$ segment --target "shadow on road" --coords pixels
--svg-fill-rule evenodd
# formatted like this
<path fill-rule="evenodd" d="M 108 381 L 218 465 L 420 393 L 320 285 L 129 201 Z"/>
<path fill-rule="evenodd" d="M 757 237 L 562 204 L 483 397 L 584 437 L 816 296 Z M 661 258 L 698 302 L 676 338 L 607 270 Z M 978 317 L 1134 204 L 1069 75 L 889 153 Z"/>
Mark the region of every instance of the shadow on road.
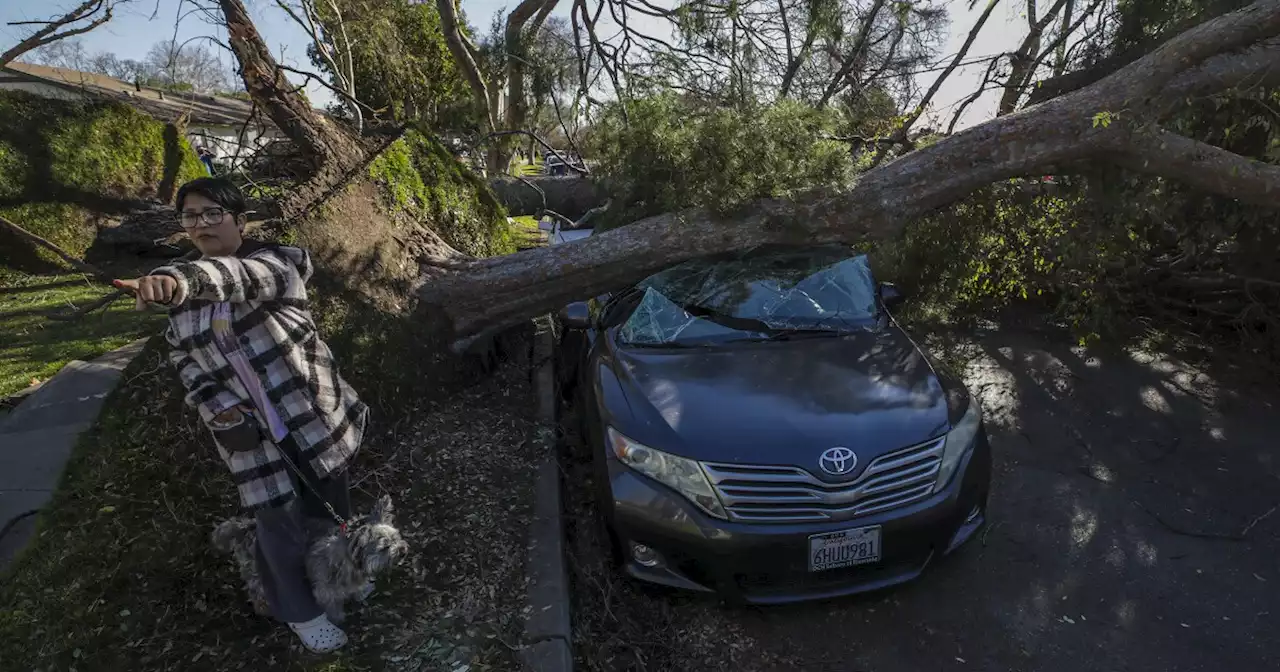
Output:
<path fill-rule="evenodd" d="M 1079 348 L 1023 333 L 991 332 L 978 337 L 935 339 L 948 361 L 964 363 L 966 381 L 983 402 L 994 453 L 995 473 L 988 528 L 965 549 L 938 564 L 917 583 L 876 595 L 782 608 L 732 610 L 706 598 L 653 591 L 622 580 L 606 568 L 582 478 L 571 476 L 569 504 L 577 507 L 570 526 L 577 618 L 575 649 L 586 670 L 825 670 L 889 672 L 931 670 L 1280 670 L 1280 642 L 1267 635 L 1280 613 L 1280 577 L 1275 559 L 1280 552 L 1280 467 L 1274 427 L 1280 393 L 1242 392 L 1182 362 L 1150 353 Z"/>

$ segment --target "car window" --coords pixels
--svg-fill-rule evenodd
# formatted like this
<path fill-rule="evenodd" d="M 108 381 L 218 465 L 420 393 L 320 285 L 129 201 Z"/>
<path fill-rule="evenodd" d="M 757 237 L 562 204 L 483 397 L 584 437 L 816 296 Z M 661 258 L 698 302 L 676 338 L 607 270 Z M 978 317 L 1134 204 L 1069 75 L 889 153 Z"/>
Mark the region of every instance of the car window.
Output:
<path fill-rule="evenodd" d="M 635 345 L 706 343 L 747 338 L 765 338 L 780 332 L 803 330 L 826 330 L 839 331 L 864 328 L 879 321 L 875 284 L 866 255 L 851 255 L 847 250 L 825 249 L 817 251 L 792 251 L 755 254 L 731 260 L 687 262 L 649 277 L 637 287 L 644 295 L 618 332 L 622 342 Z"/>

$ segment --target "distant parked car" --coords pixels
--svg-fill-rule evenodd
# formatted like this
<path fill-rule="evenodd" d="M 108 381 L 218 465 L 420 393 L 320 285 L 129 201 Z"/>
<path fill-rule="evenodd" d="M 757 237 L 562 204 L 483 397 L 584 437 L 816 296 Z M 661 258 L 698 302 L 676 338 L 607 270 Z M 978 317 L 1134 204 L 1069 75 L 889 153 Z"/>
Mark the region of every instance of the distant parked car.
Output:
<path fill-rule="evenodd" d="M 572 173 L 570 165 L 582 167 L 582 159 L 571 153 L 561 155 L 567 160 L 563 160 L 555 154 L 548 153 L 545 158 L 543 166 L 546 174 L 556 176 L 566 175 Z"/>
<path fill-rule="evenodd" d="M 978 402 L 960 383 L 935 368 L 888 311 L 902 297 L 894 285 L 875 282 L 866 257 L 852 255 L 844 248 L 768 248 L 744 255 L 684 263 L 655 274 L 632 288 L 560 311 L 565 327 L 563 380 L 571 393 L 598 476 L 598 497 L 620 567 L 635 579 L 691 590 L 713 591 L 731 602 L 769 604 L 845 595 L 907 582 L 972 537 L 985 521 L 991 471 L 990 452 Z"/>

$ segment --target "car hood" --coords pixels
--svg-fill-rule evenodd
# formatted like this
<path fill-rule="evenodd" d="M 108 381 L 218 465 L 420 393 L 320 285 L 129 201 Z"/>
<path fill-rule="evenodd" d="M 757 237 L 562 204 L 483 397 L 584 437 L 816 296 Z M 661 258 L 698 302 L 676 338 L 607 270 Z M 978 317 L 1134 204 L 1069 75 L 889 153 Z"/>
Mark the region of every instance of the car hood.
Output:
<path fill-rule="evenodd" d="M 663 349 L 617 347 L 610 365 L 619 394 L 607 396 L 605 414 L 617 429 L 633 439 L 662 450 L 704 461 L 752 464 L 790 464 L 813 471 L 821 452 L 836 445 L 854 449 L 861 461 L 938 436 L 948 429 L 947 400 L 941 381 L 919 349 L 896 325 L 839 337 L 806 338 L 792 341 L 745 343 L 713 348 Z"/>

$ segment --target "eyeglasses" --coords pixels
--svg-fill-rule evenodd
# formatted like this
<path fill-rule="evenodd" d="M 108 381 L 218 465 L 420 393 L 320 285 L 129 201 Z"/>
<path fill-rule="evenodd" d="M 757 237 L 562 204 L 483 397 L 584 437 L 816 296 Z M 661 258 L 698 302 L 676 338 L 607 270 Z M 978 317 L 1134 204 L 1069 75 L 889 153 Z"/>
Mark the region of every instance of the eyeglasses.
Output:
<path fill-rule="evenodd" d="M 219 225 L 227 213 L 224 208 L 209 208 L 199 212 L 182 212 L 180 218 L 182 227 L 187 229 L 202 227 L 211 227 Z"/>

